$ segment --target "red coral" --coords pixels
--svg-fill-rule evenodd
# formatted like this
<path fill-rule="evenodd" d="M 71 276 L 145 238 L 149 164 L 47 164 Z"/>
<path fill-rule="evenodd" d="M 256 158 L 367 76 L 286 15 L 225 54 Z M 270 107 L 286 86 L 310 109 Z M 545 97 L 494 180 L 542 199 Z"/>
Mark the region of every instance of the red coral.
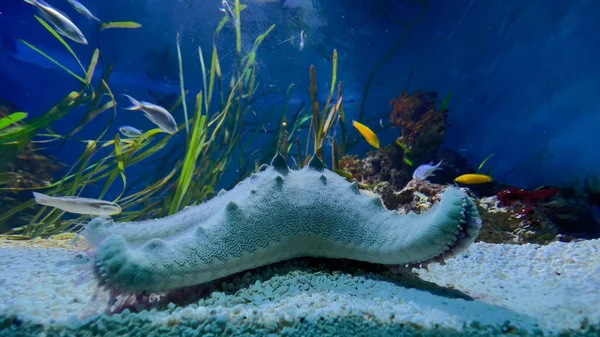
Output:
<path fill-rule="evenodd" d="M 500 206 L 510 206 L 517 202 L 525 203 L 525 205 L 519 212 L 520 215 L 528 215 L 534 212 L 534 205 L 543 200 L 556 196 L 560 193 L 560 190 L 556 188 L 542 188 L 531 191 L 514 187 L 509 187 L 497 193 L 497 197 L 500 203 Z"/>

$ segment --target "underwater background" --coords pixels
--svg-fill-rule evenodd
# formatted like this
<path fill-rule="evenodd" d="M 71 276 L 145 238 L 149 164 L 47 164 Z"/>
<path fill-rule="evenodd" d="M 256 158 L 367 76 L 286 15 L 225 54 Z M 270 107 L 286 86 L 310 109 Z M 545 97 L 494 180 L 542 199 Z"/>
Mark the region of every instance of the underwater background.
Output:
<path fill-rule="evenodd" d="M 80 233 L 95 216 L 112 216 L 117 223 L 163 218 L 215 200 L 264 169 L 263 163 L 276 167 L 279 153 L 292 171 L 309 167 L 310 158 L 319 158 L 326 168 L 399 214 L 423 214 L 455 187 L 474 201 L 479 227 L 469 242 L 449 250 L 467 262 L 450 263 L 416 275 L 443 288 L 466 290 L 476 282 L 456 283 L 452 278 L 467 275 L 482 283 L 506 277 L 501 270 L 515 268 L 514 282 L 527 283 L 528 271 L 538 268 L 537 277 L 568 275 L 551 268 L 576 261 L 583 271 L 569 276 L 572 283 L 546 285 L 562 289 L 542 309 L 520 316 L 517 290 L 501 304 L 502 290 L 480 307 L 478 302 L 465 311 L 485 311 L 499 334 L 597 333 L 600 255 L 600 159 L 598 155 L 600 108 L 597 92 L 600 87 L 600 2 L 583 0 L 562 1 L 470 0 L 201 0 L 55 0 L 48 2 L 1 0 L 0 5 L 0 258 L 12 262 L 0 266 L 10 273 L 32 248 L 77 250 L 101 247 L 102 236 L 87 227 L 87 245 L 79 246 Z M 288 288 L 307 275 L 292 275 L 297 268 L 310 275 L 338 272 L 330 262 L 300 260 L 265 271 L 258 269 L 249 279 L 263 281 L 280 274 L 293 279 L 281 281 Z M 374 267 L 344 262 L 348 279 L 367 270 L 377 289 L 389 296 L 387 285 L 379 285 L 379 275 L 408 283 Z M 96 199 L 91 208 L 119 207 L 114 214 L 86 212 L 59 199 L 73 196 Z M 248 291 L 257 305 L 248 280 L 218 287 L 233 307 L 239 292 Z M 86 43 L 78 43 L 57 27 L 56 15 L 63 15 L 85 35 Z M 71 255 L 43 255 L 43 260 L 58 262 L 60 272 L 37 260 L 29 265 L 53 275 L 71 271 L 60 263 Z M 0 310 L 0 329 L 15 334 L 16 318 Z M 159 105 L 168 112 L 131 111 L 135 100 Z M 533 266 L 511 261 L 510 255 L 553 260 Z M 586 279 L 577 299 L 562 308 L 564 298 L 577 291 L 576 280 Z M 448 291 L 421 285 L 428 296 Z M 167 131 L 168 115 L 175 119 L 177 132 Z M 50 201 L 32 198 L 32 192 L 46 193 Z M 461 334 L 455 323 L 443 335 Z M 560 308 L 543 324 L 541 319 L 555 308 Z M 94 18 L 82 14 L 77 4 L 85 7 Z M 17 278 L 2 280 L 21 288 Z M 482 299 L 473 293 L 455 298 Z M 222 303 L 203 299 L 199 306 Z M 487 262 L 490 272 L 473 264 Z M 125 126 L 134 128 L 135 135 L 122 131 Z M 564 325 L 554 318 L 567 314 Z M 337 286 L 317 288 L 326 293 Z M 79 316 L 79 307 L 66 314 Z M 175 311 L 186 306 L 176 301 Z M 72 332 L 82 327 L 73 322 Z M 470 214 L 467 205 L 460 214 Z"/>
<path fill-rule="evenodd" d="M 247 49 L 256 36 L 272 24 L 277 25 L 259 52 L 261 91 L 278 91 L 259 103 L 265 110 L 271 105 L 283 105 L 285 91 L 290 83 L 295 83 L 292 102 L 308 101 L 308 67 L 314 64 L 322 75 L 330 73 L 332 50 L 337 49 L 340 56 L 339 79 L 344 82 L 347 114 L 357 119 L 365 87 L 376 66 L 405 33 L 405 25 L 422 16 L 407 38 L 376 75 L 364 104 L 363 117 L 388 119 L 390 112 L 389 101 L 404 90 L 413 71 L 409 90 L 437 91 L 442 96 L 452 92 L 450 122 L 444 146 L 457 151 L 472 162 L 479 162 L 494 152 L 494 175 L 508 184 L 529 188 L 544 185 L 566 186 L 598 175 L 598 163 L 593 149 L 599 140 L 594 128 L 599 119 L 594 91 L 598 86 L 598 23 L 593 17 L 599 5 L 592 1 L 429 1 L 427 9 L 416 1 L 344 1 L 249 1 L 243 42 Z M 162 97 L 179 93 L 175 37 L 180 32 L 187 86 L 192 93 L 201 89 L 197 46 L 210 53 L 214 28 L 221 19 L 218 2 L 204 1 L 93 1 L 85 5 L 105 21 L 132 20 L 143 24 L 143 30 L 94 33 L 94 22 L 74 15 L 71 6 L 61 6 L 89 34 L 90 46 L 73 46 L 82 60 L 90 59 L 96 45 L 102 46 L 105 62 L 116 62 L 114 84 L 116 93 L 127 92 L 149 100 L 148 90 Z M 67 65 L 76 65 L 63 47 L 31 19 L 34 9 L 22 1 L 8 0 L 0 5 L 3 40 L 1 90 L 3 97 L 33 116 L 44 111 L 77 82 L 73 78 L 16 40 L 25 39 Z M 150 128 L 139 114 L 119 111 L 115 124 L 128 123 Z M 222 55 L 231 52 L 233 33 L 226 29 L 221 35 Z M 56 125 L 57 131 L 69 130 L 80 116 L 72 116 Z M 301 29 L 307 32 L 307 47 L 300 52 L 296 45 Z M 319 88 L 327 88 L 329 79 L 321 75 Z M 82 135 L 95 136 L 94 127 L 88 127 Z M 65 162 L 70 163 L 78 156 L 63 155 Z M 381 135 L 391 140 L 399 131 Z M 358 146 L 357 151 L 367 151 L 369 146 Z M 296 41 L 280 43 L 293 37 Z M 224 65 L 232 62 L 225 56 Z M 232 69 L 224 66 L 225 74 Z M 102 125 L 103 119 L 93 124 Z"/>

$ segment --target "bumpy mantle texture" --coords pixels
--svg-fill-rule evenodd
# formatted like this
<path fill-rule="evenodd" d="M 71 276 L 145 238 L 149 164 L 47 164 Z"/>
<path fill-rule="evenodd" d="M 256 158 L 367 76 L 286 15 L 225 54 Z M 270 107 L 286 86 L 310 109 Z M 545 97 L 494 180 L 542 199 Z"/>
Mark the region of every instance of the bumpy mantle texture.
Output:
<path fill-rule="evenodd" d="M 96 218 L 87 225 L 85 232 L 86 239 L 96 246 L 95 257 L 95 273 L 101 285 L 109 289 L 129 293 L 160 292 L 204 283 L 238 272 L 297 257 L 343 258 L 382 264 L 400 265 L 439 261 L 456 254 L 473 242 L 481 227 L 481 221 L 475 204 L 465 193 L 451 186 L 443 193 L 441 201 L 425 213 L 403 215 L 387 210 L 379 198 L 367 196 L 360 192 L 357 184 L 348 182 L 342 177 L 326 169 L 321 160 L 315 157 L 302 170 L 290 170 L 284 157 L 278 153 L 269 166 L 263 165 L 259 170 L 227 192 L 223 191 L 207 202 L 185 209 L 177 214 L 160 219 L 116 224 L 106 219 Z"/>

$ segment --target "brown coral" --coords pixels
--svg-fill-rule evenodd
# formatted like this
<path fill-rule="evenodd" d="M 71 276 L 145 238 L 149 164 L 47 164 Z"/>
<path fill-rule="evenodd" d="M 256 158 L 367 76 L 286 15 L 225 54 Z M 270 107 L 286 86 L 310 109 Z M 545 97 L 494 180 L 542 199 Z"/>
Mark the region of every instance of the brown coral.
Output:
<path fill-rule="evenodd" d="M 448 114 L 449 110 L 445 108 L 438 109 L 437 104 L 437 92 L 417 92 L 411 95 L 404 91 L 399 97 L 391 100 L 390 103 L 393 109 L 390 117 L 390 121 L 401 128 L 402 134 L 400 141 L 409 148 L 413 155 L 422 161 L 431 160 L 438 151 L 444 140 Z"/>

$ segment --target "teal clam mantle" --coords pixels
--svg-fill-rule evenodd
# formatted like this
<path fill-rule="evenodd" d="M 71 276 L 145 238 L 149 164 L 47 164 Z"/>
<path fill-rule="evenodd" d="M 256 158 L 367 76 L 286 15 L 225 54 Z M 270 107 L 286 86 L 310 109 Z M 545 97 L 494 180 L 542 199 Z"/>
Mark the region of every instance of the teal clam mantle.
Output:
<path fill-rule="evenodd" d="M 402 215 L 386 209 L 379 198 L 367 196 L 360 192 L 356 183 L 349 183 L 342 177 L 326 169 L 317 157 L 312 158 L 309 165 L 300 170 L 290 170 L 283 156 L 277 154 L 269 166 L 263 165 L 259 171 L 226 192 L 222 192 L 209 201 L 164 218 L 137 222 L 117 224 L 97 217 L 86 226 L 85 235 L 88 241 L 97 246 L 95 253 L 95 273 L 103 287 L 128 293 L 159 292 L 200 284 L 241 271 L 297 257 L 319 257 L 352 259 L 374 263 L 399 265 L 430 262 L 452 256 L 467 247 L 479 233 L 481 222 L 476 206 L 466 194 L 451 186 L 443 194 L 441 201 L 426 213 Z"/>

